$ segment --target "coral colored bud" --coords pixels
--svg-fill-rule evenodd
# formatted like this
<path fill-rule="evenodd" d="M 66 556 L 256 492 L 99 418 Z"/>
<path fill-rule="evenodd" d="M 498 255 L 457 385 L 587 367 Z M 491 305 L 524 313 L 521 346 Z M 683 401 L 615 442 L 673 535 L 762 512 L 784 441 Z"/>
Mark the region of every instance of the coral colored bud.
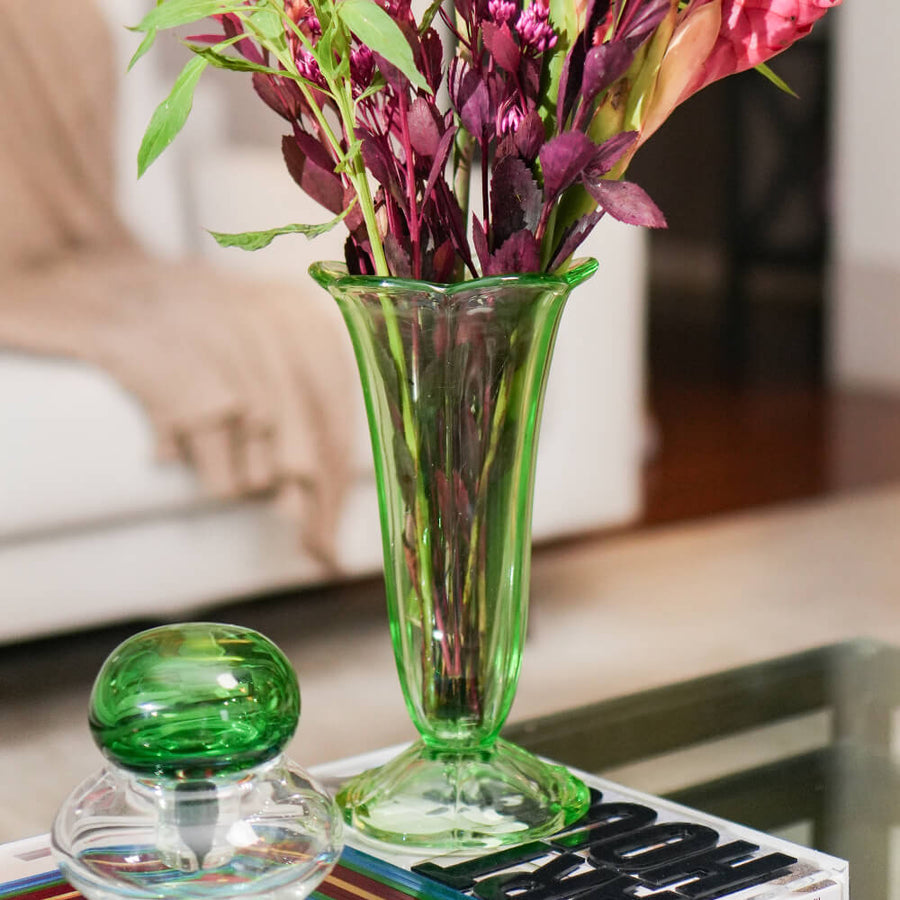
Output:
<path fill-rule="evenodd" d="M 294 22 L 298 23 L 309 15 L 312 10 L 311 4 L 306 0 L 285 0 L 284 6 L 286 15 Z"/>
<path fill-rule="evenodd" d="M 718 38 L 721 24 L 721 4 L 715 0 L 707 2 L 694 3 L 681 13 L 660 66 L 655 89 L 643 117 L 639 143 L 646 141 L 686 97 L 689 87 L 697 78 L 697 73 L 712 52 Z"/>

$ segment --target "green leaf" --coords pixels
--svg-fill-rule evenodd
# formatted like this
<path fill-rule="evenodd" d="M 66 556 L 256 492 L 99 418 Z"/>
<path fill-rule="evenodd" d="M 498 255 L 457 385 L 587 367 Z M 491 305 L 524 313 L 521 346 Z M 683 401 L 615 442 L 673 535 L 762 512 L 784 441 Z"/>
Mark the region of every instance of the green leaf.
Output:
<path fill-rule="evenodd" d="M 285 71 L 255 63 L 242 57 L 235 57 L 226 55 L 219 52 L 213 47 L 188 44 L 190 50 L 207 61 L 212 67 L 241 72 L 258 72 L 280 76 L 290 76 Z M 245 35 L 241 34 L 238 39 L 246 39 Z"/>
<path fill-rule="evenodd" d="M 424 34 L 431 25 L 435 16 L 443 4 L 445 0 L 434 0 L 426 10 L 422 17 L 418 27 L 418 32 L 420 36 Z"/>
<path fill-rule="evenodd" d="M 261 43 L 276 51 L 285 51 L 287 46 L 284 21 L 279 13 L 270 9 L 257 9 L 246 19 L 247 23 L 259 38 Z"/>
<path fill-rule="evenodd" d="M 155 42 L 157 32 L 155 28 L 151 28 L 146 34 L 138 48 L 128 64 L 127 71 L 131 71 L 134 66 L 151 48 Z"/>
<path fill-rule="evenodd" d="M 356 97 L 354 102 L 358 106 L 371 96 L 378 93 L 385 88 L 385 81 L 376 73 L 373 83 L 360 94 Z"/>
<path fill-rule="evenodd" d="M 265 231 L 236 233 L 229 233 L 209 232 L 221 247 L 235 247 L 248 251 L 253 251 L 261 249 L 267 246 L 277 237 L 287 234 L 300 233 L 311 239 L 329 231 L 338 225 L 346 216 L 352 208 L 353 203 L 335 218 L 325 223 L 314 225 L 293 224 Z"/>
<path fill-rule="evenodd" d="M 334 166 L 334 173 L 341 174 L 347 172 L 351 172 L 353 168 L 356 156 L 362 152 L 362 141 L 358 139 L 352 142 L 348 147 L 342 160 Z"/>
<path fill-rule="evenodd" d="M 134 30 L 145 32 L 162 30 L 192 23 L 212 15 L 247 10 L 243 0 L 164 0 L 149 12 Z"/>
<path fill-rule="evenodd" d="M 156 109 L 146 130 L 138 155 L 138 177 L 140 178 L 161 153 L 168 147 L 183 127 L 191 110 L 194 92 L 197 82 L 208 64 L 202 56 L 195 56 L 187 63 L 175 83 L 170 94 Z"/>
<path fill-rule="evenodd" d="M 799 95 L 779 76 L 765 63 L 760 63 L 754 68 L 761 74 L 777 87 L 781 90 L 799 100 Z"/>
<path fill-rule="evenodd" d="M 415 85 L 430 94 L 431 90 L 423 75 L 417 69 L 411 48 L 404 34 L 388 13 L 371 0 L 341 0 L 337 6 L 337 13 L 347 28 L 363 43 L 398 69 Z"/>

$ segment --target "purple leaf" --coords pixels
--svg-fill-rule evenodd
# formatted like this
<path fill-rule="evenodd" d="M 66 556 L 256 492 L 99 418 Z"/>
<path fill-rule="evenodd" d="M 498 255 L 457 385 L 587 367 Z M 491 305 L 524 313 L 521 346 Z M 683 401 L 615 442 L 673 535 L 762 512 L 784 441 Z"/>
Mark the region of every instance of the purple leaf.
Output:
<path fill-rule="evenodd" d="M 430 158 L 434 156 L 441 141 L 441 134 L 437 114 L 432 103 L 420 96 L 415 99 L 410 107 L 408 115 L 408 125 L 412 147 L 417 154 Z"/>
<path fill-rule="evenodd" d="M 344 209 L 344 192 L 341 180 L 334 172 L 334 165 L 324 147 L 309 135 L 299 132 L 293 136 L 284 136 L 282 143 L 283 156 L 287 169 L 298 185 L 311 197 L 333 213 L 338 214 Z"/>
<path fill-rule="evenodd" d="M 572 224 L 564 233 L 561 241 L 548 266 L 548 271 L 554 271 L 562 265 L 575 251 L 586 238 L 604 215 L 603 210 L 594 210 Z"/>
<path fill-rule="evenodd" d="M 494 160 L 495 165 L 504 158 L 511 155 L 518 156 L 519 154 L 516 144 L 515 133 L 508 133 L 500 137 L 496 146 Z"/>
<path fill-rule="evenodd" d="M 640 135 L 637 131 L 619 132 L 606 140 L 597 148 L 596 155 L 586 169 L 585 175 L 588 180 L 597 180 L 611 170 L 625 153 L 634 145 Z"/>
<path fill-rule="evenodd" d="M 536 101 L 539 99 L 542 70 L 543 69 L 542 58 L 538 55 L 525 55 L 523 59 L 520 71 L 521 90 L 527 100 Z"/>
<path fill-rule="evenodd" d="M 570 114 L 573 110 L 581 89 L 586 52 L 585 46 L 581 40 L 576 40 L 573 44 L 563 63 L 558 87 L 557 110 L 557 117 L 558 127 L 563 128 Z"/>
<path fill-rule="evenodd" d="M 598 147 L 582 132 L 568 131 L 552 139 L 543 146 L 539 154 L 544 180 L 544 197 L 546 202 L 552 202 L 565 190 L 578 180 L 585 168 L 595 158 Z"/>
<path fill-rule="evenodd" d="M 536 110 L 532 110 L 523 119 L 515 135 L 516 148 L 522 157 L 529 162 L 533 162 L 537 157 L 539 152 L 545 141 L 545 133 L 543 123 L 540 115 Z"/>
<path fill-rule="evenodd" d="M 451 63 L 448 78 L 448 84 L 451 101 L 465 128 L 480 143 L 490 139 L 493 133 L 495 122 L 495 113 L 487 86 L 479 73 L 455 57 Z"/>
<path fill-rule="evenodd" d="M 248 38 L 243 38 L 237 42 L 236 46 L 238 51 L 249 61 L 262 65 L 266 62 L 256 45 Z M 228 13 L 221 16 L 220 23 L 227 38 L 233 38 L 244 32 L 243 24 L 238 16 L 233 13 Z"/>
<path fill-rule="evenodd" d="M 444 48 L 439 33 L 433 28 L 428 28 L 421 37 L 422 56 L 425 69 L 424 73 L 433 93 L 437 94 L 442 79 L 443 71 L 442 65 Z"/>
<path fill-rule="evenodd" d="M 507 156 L 495 165 L 490 185 L 491 219 L 493 226 L 493 238 L 495 245 L 500 246 L 515 232 L 522 230 L 534 230 L 538 223 L 542 207 L 542 197 L 541 192 L 528 166 L 517 156 Z"/>
<path fill-rule="evenodd" d="M 381 55 L 373 52 L 376 63 L 377 71 L 383 76 L 390 87 L 398 94 L 408 92 L 410 85 L 409 81 L 400 69 L 393 65 Z"/>
<path fill-rule="evenodd" d="M 439 179 L 434 186 L 435 200 L 438 217 L 438 224 L 442 226 L 453 242 L 456 251 L 470 271 L 473 277 L 477 277 L 477 270 L 473 261 L 469 244 L 467 237 L 463 215 L 457 199 L 444 179 Z"/>
<path fill-rule="evenodd" d="M 273 110 L 288 121 L 293 123 L 299 118 L 303 103 L 301 94 L 295 82 L 284 79 L 277 86 L 273 77 L 264 73 L 254 72 L 252 76 L 252 85 L 258 96 Z"/>
<path fill-rule="evenodd" d="M 485 46 L 495 62 L 503 69 L 509 73 L 516 74 L 521 60 L 521 52 L 511 33 L 507 23 L 499 26 L 492 22 L 483 22 L 482 27 L 482 34 Z"/>
<path fill-rule="evenodd" d="M 433 258 L 433 274 L 434 280 L 440 283 L 446 283 L 453 280 L 454 273 L 456 266 L 457 255 L 453 243 L 452 239 L 447 239 L 436 248 Z"/>
<path fill-rule="evenodd" d="M 392 196 L 400 198 L 403 194 L 400 184 L 394 157 L 381 139 L 369 132 L 362 129 L 357 129 L 357 137 L 361 137 L 362 145 L 362 153 L 365 164 L 374 177 Z"/>
<path fill-rule="evenodd" d="M 454 127 L 448 129 L 441 138 L 434 155 L 431 168 L 423 194 L 422 206 L 424 206 L 431 194 L 438 179 L 443 172 L 448 158 L 457 129 Z"/>
<path fill-rule="evenodd" d="M 484 227 L 476 215 L 473 214 L 473 241 L 478 258 L 484 273 L 487 274 L 487 268 L 490 257 L 490 253 L 488 245 L 487 236 Z"/>
<path fill-rule="evenodd" d="M 345 259 L 349 273 L 356 275 L 372 275 L 376 273 L 370 252 L 370 246 L 367 241 L 361 241 L 350 235 L 347 239 L 344 246 Z"/>
<path fill-rule="evenodd" d="M 409 252 L 402 245 L 394 233 L 389 230 L 384 240 L 384 249 L 391 273 L 394 277 L 407 278 L 412 277 L 413 271 Z"/>
<path fill-rule="evenodd" d="M 540 250 L 535 237 L 530 231 L 522 230 L 513 233 L 493 255 L 489 258 L 485 267 L 485 275 L 497 275 L 532 272 L 540 270 Z"/>
<path fill-rule="evenodd" d="M 633 53 L 624 41 L 614 41 L 590 48 L 585 58 L 582 85 L 582 105 L 590 104 L 596 96 L 620 78 L 628 69 L 634 57 Z"/>
<path fill-rule="evenodd" d="M 659 228 L 667 227 L 664 215 L 643 189 L 631 182 L 605 180 L 585 182 L 586 188 L 602 209 L 616 219 L 628 224 Z"/>
<path fill-rule="evenodd" d="M 495 118 L 487 85 L 476 76 L 477 82 L 459 112 L 465 128 L 480 142 L 489 140 L 494 130 Z"/>
<path fill-rule="evenodd" d="M 626 41 L 632 50 L 636 50 L 655 30 L 670 10 L 670 0 L 631 0 L 620 17 L 616 36 Z"/>

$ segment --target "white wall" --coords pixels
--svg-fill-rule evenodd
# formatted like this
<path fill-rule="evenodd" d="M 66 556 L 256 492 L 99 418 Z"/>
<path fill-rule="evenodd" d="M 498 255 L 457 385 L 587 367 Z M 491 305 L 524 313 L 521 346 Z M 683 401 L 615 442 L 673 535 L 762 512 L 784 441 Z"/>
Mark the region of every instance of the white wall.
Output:
<path fill-rule="evenodd" d="M 896 61 L 896 44 L 900 29 L 900 5 L 893 0 L 849 0 L 836 11 L 835 120 L 835 235 L 830 358 L 832 379 L 837 385 L 900 391 L 900 169 L 900 69 Z"/>

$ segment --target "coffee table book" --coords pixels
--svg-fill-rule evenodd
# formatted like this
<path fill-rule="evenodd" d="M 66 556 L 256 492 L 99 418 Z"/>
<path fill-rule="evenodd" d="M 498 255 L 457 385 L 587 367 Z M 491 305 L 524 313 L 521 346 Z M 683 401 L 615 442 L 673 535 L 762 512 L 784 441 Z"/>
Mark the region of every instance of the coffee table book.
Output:
<path fill-rule="evenodd" d="M 408 855 L 362 842 L 351 832 L 339 863 L 312 895 L 313 900 L 645 900 L 782 900 L 849 900 L 849 867 L 846 861 L 798 845 L 580 772 L 591 789 L 593 801 L 590 813 L 575 826 L 545 840 L 474 857 Z M 0 845 L 0 900 L 77 900 L 81 896 L 62 880 L 51 854 L 48 834 Z M 313 773 L 328 785 L 389 758 L 397 749 L 387 750 L 318 767 Z"/>

